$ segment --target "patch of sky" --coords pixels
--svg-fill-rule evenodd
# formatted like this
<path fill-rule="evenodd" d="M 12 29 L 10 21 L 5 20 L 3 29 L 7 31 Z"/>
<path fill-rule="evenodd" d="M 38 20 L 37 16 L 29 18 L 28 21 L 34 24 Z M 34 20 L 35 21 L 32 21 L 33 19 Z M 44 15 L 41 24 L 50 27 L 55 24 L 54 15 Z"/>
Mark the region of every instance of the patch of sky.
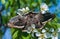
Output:
<path fill-rule="evenodd" d="M 12 39 L 11 32 L 10 33 L 10 28 L 7 28 L 5 33 L 2 38 L 3 39 Z"/>
<path fill-rule="evenodd" d="M 52 4 L 49 9 L 49 12 L 54 13 L 56 10 L 56 6 L 53 4 Z"/>

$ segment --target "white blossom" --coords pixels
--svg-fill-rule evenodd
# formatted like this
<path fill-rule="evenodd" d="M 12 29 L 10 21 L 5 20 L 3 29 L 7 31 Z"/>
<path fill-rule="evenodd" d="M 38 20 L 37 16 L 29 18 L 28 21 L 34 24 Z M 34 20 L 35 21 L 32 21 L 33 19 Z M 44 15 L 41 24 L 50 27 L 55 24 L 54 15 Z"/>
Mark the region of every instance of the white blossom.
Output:
<path fill-rule="evenodd" d="M 58 35 L 57 32 L 53 32 L 52 35 L 53 36 L 57 36 Z"/>
<path fill-rule="evenodd" d="M 48 11 L 49 10 L 47 5 L 44 3 L 43 2 L 40 6 L 40 8 L 43 15 L 46 11 Z"/>
<path fill-rule="evenodd" d="M 27 28 L 27 33 L 31 33 L 32 31 L 32 33 L 37 32 L 39 31 L 36 29 L 34 24 L 31 24 L 31 26 Z"/>
<path fill-rule="evenodd" d="M 37 39 L 42 39 L 40 37 Z"/>
<path fill-rule="evenodd" d="M 51 34 L 47 32 L 45 33 L 44 34 L 45 38 L 50 38 L 51 36 Z"/>
<path fill-rule="evenodd" d="M 51 35 L 52 39 L 58 39 L 58 34 L 55 36 L 52 35 L 52 37 Z"/>
<path fill-rule="evenodd" d="M 39 34 L 41 35 L 37 38 L 40 39 L 45 39 L 45 34 Z"/>
<path fill-rule="evenodd" d="M 50 38 L 51 36 L 51 34 L 47 32 L 42 34 L 39 32 L 38 31 L 35 35 L 39 38 L 37 39 L 44 38 L 45 39 L 46 38 Z"/>
<path fill-rule="evenodd" d="M 55 38 L 53 35 L 52 39 L 58 39 L 57 35 Z"/>
<path fill-rule="evenodd" d="M 42 11 L 42 14 L 45 14 L 45 11 Z"/>
<path fill-rule="evenodd" d="M 27 12 L 29 9 L 27 6 L 26 8 Z"/>
<path fill-rule="evenodd" d="M 24 12 L 24 11 L 27 9 L 23 8 L 20 10 Z"/>
<path fill-rule="evenodd" d="M 47 31 L 44 29 L 42 29 L 42 33 L 45 33 Z"/>
<path fill-rule="evenodd" d="M 19 15 L 23 15 L 28 13 L 29 12 L 29 8 L 27 6 L 26 8 L 18 9 L 17 15 L 18 14 Z"/>
<path fill-rule="evenodd" d="M 45 29 L 48 29 L 46 26 Z"/>
<path fill-rule="evenodd" d="M 34 29 L 33 32 L 38 32 L 38 30 L 36 29 Z"/>

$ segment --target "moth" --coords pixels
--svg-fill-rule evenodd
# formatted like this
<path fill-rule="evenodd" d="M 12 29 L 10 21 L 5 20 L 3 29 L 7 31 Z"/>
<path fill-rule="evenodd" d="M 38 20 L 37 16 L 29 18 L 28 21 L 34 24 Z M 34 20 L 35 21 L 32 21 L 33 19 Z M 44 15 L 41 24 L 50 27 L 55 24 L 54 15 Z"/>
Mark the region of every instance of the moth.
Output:
<path fill-rule="evenodd" d="M 27 14 L 22 16 L 22 17 L 19 15 L 16 16 L 11 18 L 9 21 L 8 26 L 14 28 L 19 28 L 23 30 L 27 30 L 28 27 L 32 25 L 30 24 L 35 24 L 35 28 L 40 29 L 42 29 L 48 21 L 50 21 L 54 19 L 55 17 L 55 15 L 48 12 L 47 12 L 44 14 L 43 14 L 40 12 L 35 13 L 37 12 L 30 12 Z"/>

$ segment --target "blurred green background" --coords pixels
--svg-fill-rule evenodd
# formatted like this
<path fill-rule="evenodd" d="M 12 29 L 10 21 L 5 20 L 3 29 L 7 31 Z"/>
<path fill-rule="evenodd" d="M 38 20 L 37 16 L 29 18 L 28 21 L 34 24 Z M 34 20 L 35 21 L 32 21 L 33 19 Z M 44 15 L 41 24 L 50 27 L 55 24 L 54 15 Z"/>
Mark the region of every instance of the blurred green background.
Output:
<path fill-rule="evenodd" d="M 50 22 L 48 24 L 45 25 L 48 25 L 48 26 L 47 26 L 48 28 L 54 28 L 56 30 L 57 28 L 60 28 L 60 0 L 0 0 L 0 39 L 31 39 L 32 38 L 30 34 L 24 33 L 23 32 L 22 33 L 20 29 L 16 29 L 16 28 L 9 28 L 7 27 L 7 24 L 10 18 L 11 19 L 12 17 L 16 16 L 16 11 L 17 11 L 17 9 L 19 9 L 24 7 L 29 7 L 31 11 L 38 12 L 40 11 L 40 5 L 41 3 L 46 3 L 49 6 L 49 12 L 51 12 L 51 13 L 56 15 L 56 18 L 52 22 Z M 49 25 L 50 25 L 50 26 Z M 48 26 L 49 26 L 49 27 Z M 34 39 L 35 39 L 35 38 Z"/>

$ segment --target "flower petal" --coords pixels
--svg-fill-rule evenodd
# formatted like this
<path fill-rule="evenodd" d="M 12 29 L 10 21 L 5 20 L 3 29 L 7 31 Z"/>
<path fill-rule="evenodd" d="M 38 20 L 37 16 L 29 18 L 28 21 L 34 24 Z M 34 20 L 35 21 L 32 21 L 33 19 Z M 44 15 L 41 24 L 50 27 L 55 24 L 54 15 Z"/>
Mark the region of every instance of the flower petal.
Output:
<path fill-rule="evenodd" d="M 40 7 L 42 14 L 43 14 L 50 9 L 48 7 L 45 3 L 42 3 Z"/>
<path fill-rule="evenodd" d="M 29 11 L 29 9 L 30 8 L 26 7 L 26 10 Z"/>
<path fill-rule="evenodd" d="M 38 32 L 35 28 L 33 31 L 34 32 Z"/>
<path fill-rule="evenodd" d="M 42 29 L 42 33 L 45 33 L 47 31 L 44 29 Z"/>
<path fill-rule="evenodd" d="M 42 39 L 40 37 L 37 39 Z"/>
<path fill-rule="evenodd" d="M 35 36 L 36 35 L 38 37 L 41 35 L 40 32 L 36 32 Z"/>

